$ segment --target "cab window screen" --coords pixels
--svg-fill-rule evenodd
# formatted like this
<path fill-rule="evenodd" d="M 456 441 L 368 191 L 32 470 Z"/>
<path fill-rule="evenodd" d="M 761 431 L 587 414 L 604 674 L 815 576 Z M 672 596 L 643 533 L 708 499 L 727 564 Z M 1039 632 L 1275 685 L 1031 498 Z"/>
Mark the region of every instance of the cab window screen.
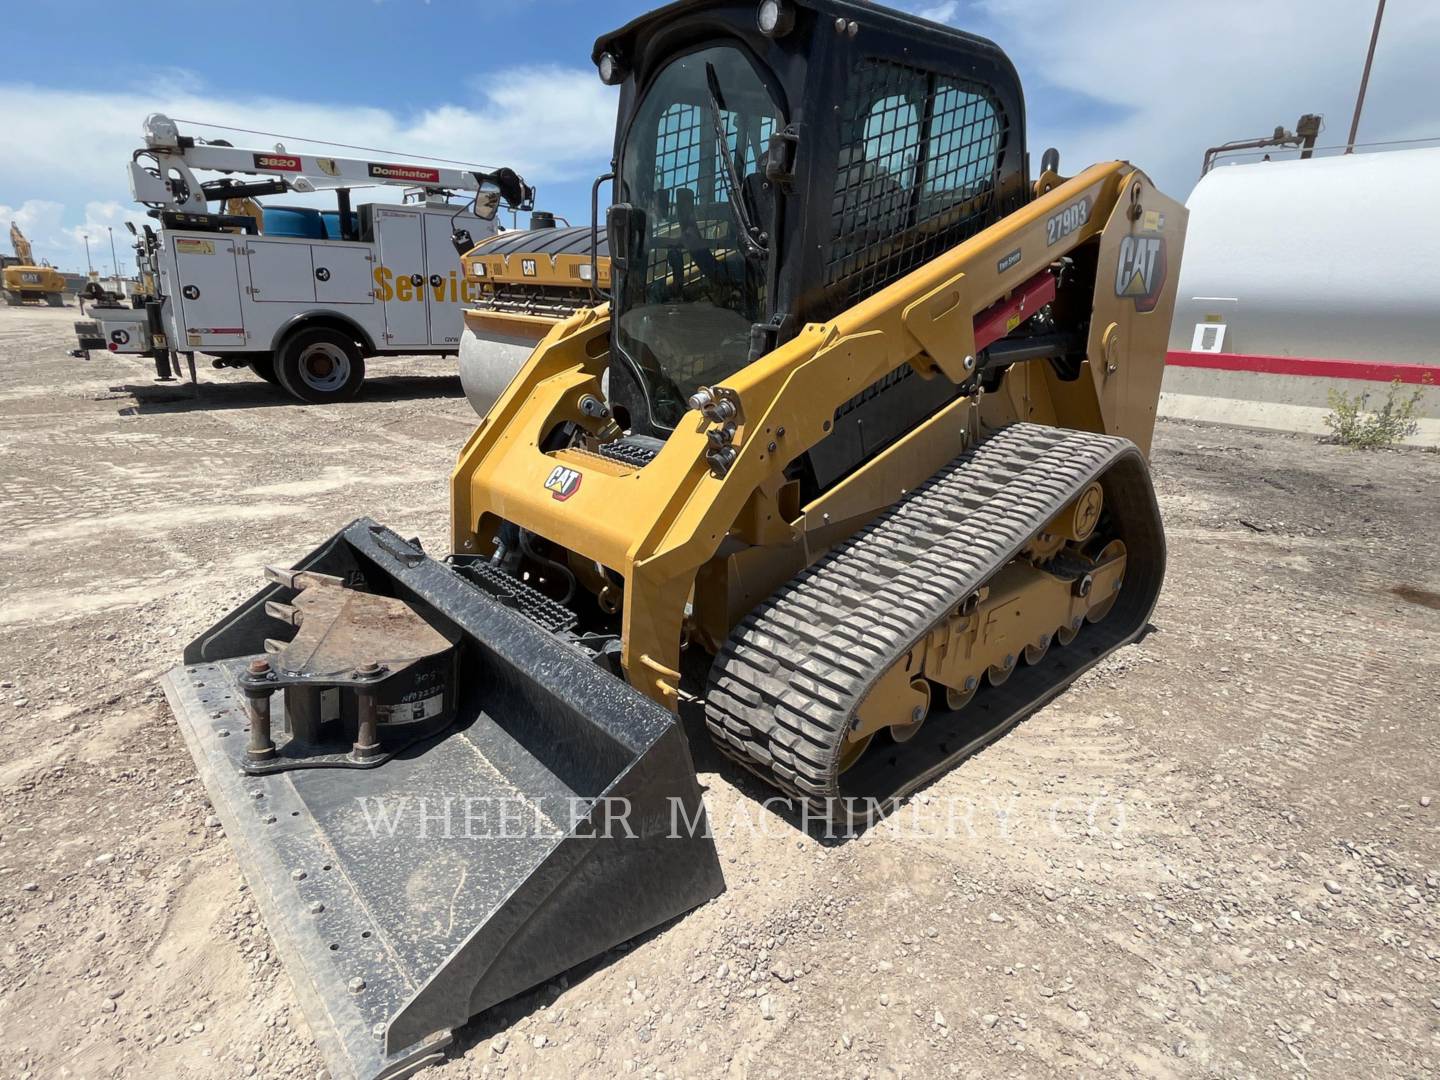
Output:
<path fill-rule="evenodd" d="M 695 190 L 700 181 L 701 147 L 700 127 L 701 119 L 699 106 L 676 104 L 667 108 L 660 118 L 657 128 L 655 154 L 656 188 L 671 190 L 684 187 Z M 706 193 L 714 190 L 714 172 L 707 172 Z"/>
<path fill-rule="evenodd" d="M 1000 138 L 999 117 L 992 103 L 976 92 L 957 86 L 943 84 L 936 97 L 924 191 L 928 214 L 934 214 L 972 197 L 992 184 L 998 165 Z"/>
<path fill-rule="evenodd" d="M 717 148 L 713 160 L 702 160 L 701 142 L 713 147 L 715 142 L 708 133 L 702 138 L 702 115 L 700 107 L 677 104 L 666 110 L 659 123 L 656 136 L 656 188 L 670 190 L 688 188 L 705 202 L 723 202 L 728 200 L 728 192 L 718 178 L 724 163 Z M 771 117 L 759 117 L 758 128 L 752 133 L 743 132 L 740 127 L 745 119 L 730 110 L 721 110 L 721 121 L 725 129 L 726 149 L 734 160 L 736 173 L 743 177 L 756 172 L 775 126 Z"/>
<path fill-rule="evenodd" d="M 907 189 L 912 185 L 914 172 L 917 161 L 916 150 L 920 141 L 920 117 L 910 97 L 896 94 L 880 99 L 871 108 L 865 122 L 864 137 L 865 159 L 874 164 L 877 171 L 884 174 L 898 186 Z"/>
<path fill-rule="evenodd" d="M 636 109 L 622 148 L 619 189 L 635 231 L 627 260 L 633 267 L 621 273 L 614 294 L 617 346 L 643 372 L 651 421 L 659 428 L 671 428 L 685 411 L 687 398 L 699 387 L 722 379 L 748 363 L 752 326 L 767 317 L 767 251 L 740 243 L 740 230 L 768 220 L 763 204 L 765 159 L 769 138 L 779 125 L 780 113 L 766 83 L 745 53 L 731 45 L 717 45 L 676 57 L 656 76 Z"/>
<path fill-rule="evenodd" d="M 857 71 L 841 111 L 841 147 L 832 202 L 832 240 L 825 283 L 836 288 L 837 298 L 849 303 L 869 295 L 994 222 L 997 215 L 995 199 L 1006 125 L 999 106 L 979 85 L 887 61 L 870 60 Z"/>

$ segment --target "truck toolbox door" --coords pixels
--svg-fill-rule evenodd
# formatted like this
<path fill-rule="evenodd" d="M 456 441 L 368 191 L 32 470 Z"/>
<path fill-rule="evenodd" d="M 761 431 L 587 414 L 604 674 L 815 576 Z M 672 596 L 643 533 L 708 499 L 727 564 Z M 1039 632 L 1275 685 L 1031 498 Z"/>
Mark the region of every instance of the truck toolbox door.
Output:
<path fill-rule="evenodd" d="M 181 339 L 173 344 L 178 349 L 245 348 L 245 336 L 235 238 L 221 234 L 207 234 L 203 236 L 172 236 L 178 280 Z"/>
<path fill-rule="evenodd" d="M 337 243 L 311 245 L 315 296 L 318 302 L 329 304 L 374 304 L 377 286 L 371 277 L 375 265 L 369 244 Z"/>
<path fill-rule="evenodd" d="M 316 285 L 309 244 L 302 241 L 248 239 L 251 298 L 258 302 L 310 303 L 316 301 Z"/>
<path fill-rule="evenodd" d="M 438 346 L 458 349 L 463 323 L 462 314 L 464 277 L 458 254 L 451 239 L 454 228 L 468 228 L 475 237 L 483 234 L 484 224 L 470 215 L 455 216 L 450 213 L 428 213 L 423 216 L 425 221 L 426 275 L 426 302 L 429 313 L 430 344 Z"/>
<path fill-rule="evenodd" d="M 378 243 L 380 263 L 375 272 L 375 288 L 385 310 L 385 347 L 428 346 L 429 341 L 423 230 L 422 215 L 419 211 L 376 207 L 374 211 L 375 231 Z"/>

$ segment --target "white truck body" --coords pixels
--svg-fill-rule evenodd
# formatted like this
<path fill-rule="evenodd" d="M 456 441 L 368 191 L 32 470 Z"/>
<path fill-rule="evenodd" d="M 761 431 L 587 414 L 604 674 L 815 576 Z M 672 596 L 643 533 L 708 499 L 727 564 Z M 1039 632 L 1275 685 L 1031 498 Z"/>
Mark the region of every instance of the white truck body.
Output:
<path fill-rule="evenodd" d="M 140 356 L 148 355 L 152 347 L 149 334 L 147 312 L 131 307 L 92 307 L 85 310 L 84 317 L 73 324 L 82 349 L 105 349 L 115 354 Z"/>
<path fill-rule="evenodd" d="M 453 227 L 466 228 L 477 238 L 493 235 L 496 225 L 441 203 L 408 205 L 374 204 L 360 207 L 361 241 L 326 240 L 203 231 L 161 230 L 157 262 L 170 347 L 220 356 L 230 352 L 270 352 L 296 318 L 320 312 L 352 325 L 367 354 L 457 351 L 462 327 L 461 309 L 469 296 L 457 251 L 450 240 Z M 92 314 L 104 325 L 113 310 L 97 310 Z"/>
<path fill-rule="evenodd" d="M 451 236 L 452 228 L 465 228 L 478 240 L 494 234 L 497 226 L 447 204 L 374 204 L 357 207 L 364 239 L 352 241 L 161 229 L 156 262 L 162 296 L 166 342 L 150 342 L 143 309 L 91 306 L 75 329 L 91 346 L 119 354 L 146 355 L 154 346 L 218 356 L 274 351 L 287 328 L 306 315 L 323 314 L 351 325 L 367 355 L 458 352 L 463 323 L 461 312 L 477 283 L 467 281 Z"/>

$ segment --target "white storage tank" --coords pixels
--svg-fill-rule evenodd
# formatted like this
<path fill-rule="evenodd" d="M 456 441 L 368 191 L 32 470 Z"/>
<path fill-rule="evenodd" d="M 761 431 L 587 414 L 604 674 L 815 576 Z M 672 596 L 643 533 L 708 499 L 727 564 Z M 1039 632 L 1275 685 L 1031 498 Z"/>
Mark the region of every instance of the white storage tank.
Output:
<path fill-rule="evenodd" d="M 1405 384 L 1405 396 L 1428 383 L 1418 413 L 1421 430 L 1410 442 L 1440 446 L 1440 190 L 1440 147 L 1217 167 L 1201 180 L 1186 203 L 1190 214 L 1160 408 L 1161 415 L 1284 430 L 1325 433 L 1329 389 L 1369 394 L 1372 407 L 1384 402 L 1394 379 Z"/>

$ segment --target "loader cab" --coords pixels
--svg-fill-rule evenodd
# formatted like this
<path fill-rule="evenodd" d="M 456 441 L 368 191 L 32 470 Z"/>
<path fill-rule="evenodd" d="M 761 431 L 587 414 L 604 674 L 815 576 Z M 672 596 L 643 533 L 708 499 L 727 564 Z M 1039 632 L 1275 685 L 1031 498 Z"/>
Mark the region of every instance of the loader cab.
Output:
<path fill-rule="evenodd" d="M 702 386 L 712 386 L 796 335 L 806 323 L 826 320 L 1019 207 L 1028 197 L 1022 98 L 1017 73 L 999 48 L 984 39 L 903 14 L 843 0 L 680 0 L 597 40 L 593 55 L 603 81 L 621 88 L 615 152 L 615 201 L 607 222 L 612 263 L 611 399 L 635 433 L 665 437 L 687 410 L 687 399 Z"/>

